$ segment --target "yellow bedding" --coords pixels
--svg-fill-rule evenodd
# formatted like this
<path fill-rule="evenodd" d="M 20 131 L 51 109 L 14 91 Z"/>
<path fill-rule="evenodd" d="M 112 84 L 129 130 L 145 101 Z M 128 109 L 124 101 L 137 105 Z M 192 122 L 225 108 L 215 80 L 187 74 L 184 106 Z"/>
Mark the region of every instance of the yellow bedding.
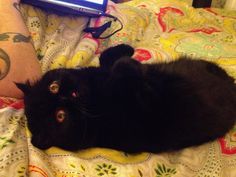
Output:
<path fill-rule="evenodd" d="M 145 63 L 163 62 L 176 59 L 182 55 L 187 55 L 208 60 L 217 63 L 227 70 L 227 72 L 236 78 L 236 12 L 217 9 L 194 9 L 182 0 L 134 0 L 127 3 L 117 5 L 110 2 L 108 6 L 107 12 L 116 16 L 123 22 L 125 28 L 108 39 L 102 40 L 94 39 L 88 34 L 82 32 L 87 23 L 88 19 L 84 17 L 60 16 L 46 13 L 38 9 L 28 6 L 22 6 L 21 11 L 31 35 L 43 72 L 54 68 L 65 67 L 71 68 L 93 65 L 98 65 L 98 56 L 105 48 L 121 43 L 131 44 L 135 49 L 134 57 L 138 60 Z M 42 151 L 32 146 L 30 142 L 30 136 L 26 126 L 26 119 L 23 112 L 24 105 L 22 101 L 8 98 L 0 98 L 0 177 L 22 177 L 26 176 L 47 177 L 133 177 L 236 177 L 236 127 L 225 136 L 216 141 L 199 146 L 185 149 L 177 152 L 157 154 L 144 153 L 132 155 L 112 150 L 96 148 L 77 152 L 70 152 L 55 148 Z M 106 17 L 91 20 L 91 26 L 99 26 L 107 21 Z M 113 23 L 112 27 L 104 33 L 108 34 L 119 27 L 119 23 Z"/>
<path fill-rule="evenodd" d="M 91 38 L 91 35 L 82 32 L 87 23 L 88 19 L 84 17 L 71 17 L 69 16 L 59 17 L 53 14 L 48 14 L 28 6 L 22 8 L 23 15 L 32 36 L 33 42 L 42 66 L 42 70 L 45 72 L 50 69 L 61 67 L 72 67 L 94 65 L 98 65 L 97 57 L 101 51 L 108 47 L 121 43 L 126 43 L 131 45 L 136 48 L 136 52 L 134 56 L 142 62 L 161 62 L 178 58 L 181 55 L 187 55 L 195 57 L 200 57 L 218 63 L 236 78 L 235 61 L 236 54 L 235 45 L 235 37 L 236 33 L 235 29 L 236 11 L 226 11 L 218 9 L 194 9 L 182 0 L 135 0 L 127 3 L 116 5 L 110 2 L 107 12 L 121 19 L 124 25 L 124 29 L 106 40 L 98 40 Z M 108 20 L 107 18 L 92 19 L 92 26 L 100 26 Z M 112 27 L 105 32 L 109 34 L 120 27 L 118 22 L 113 22 Z"/>

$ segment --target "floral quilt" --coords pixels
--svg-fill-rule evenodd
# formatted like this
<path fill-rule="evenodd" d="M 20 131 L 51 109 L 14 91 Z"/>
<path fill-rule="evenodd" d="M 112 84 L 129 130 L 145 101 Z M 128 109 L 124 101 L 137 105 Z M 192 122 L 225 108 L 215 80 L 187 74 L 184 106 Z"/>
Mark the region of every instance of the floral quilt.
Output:
<path fill-rule="evenodd" d="M 22 15 L 30 32 L 37 55 L 43 72 L 56 68 L 64 67 L 73 68 L 99 65 L 98 58 L 101 52 L 108 47 L 123 43 L 129 44 L 135 48 L 134 58 L 144 63 L 165 62 L 178 59 L 179 56 L 187 55 L 195 59 L 200 58 L 217 63 L 222 67 L 232 76 L 236 78 L 236 12 L 213 8 L 201 9 L 194 9 L 183 0 L 134 0 L 123 4 L 116 4 L 109 2 L 106 12 L 119 18 L 123 24 L 123 29 L 107 39 L 94 39 L 90 34 L 82 32 L 89 20 L 87 17 L 65 16 L 57 15 L 30 6 L 22 5 L 21 9 Z M 30 133 L 27 129 L 27 122 L 24 113 L 24 104 L 22 100 L 1 97 L 0 102 L 0 177 L 23 177 L 27 176 L 38 177 L 161 177 L 236 177 L 236 126 L 224 137 L 220 138 L 216 141 L 170 153 L 152 154 L 147 152 L 133 155 L 109 149 L 94 148 L 76 152 L 65 151 L 54 147 L 44 151 L 33 147 L 30 141 Z M 98 27 L 112 19 L 101 17 L 90 19 L 90 27 Z M 111 27 L 106 30 L 103 35 L 108 35 L 120 28 L 118 21 L 113 21 Z M 161 126 L 168 128 L 168 125 L 156 125 Z"/>

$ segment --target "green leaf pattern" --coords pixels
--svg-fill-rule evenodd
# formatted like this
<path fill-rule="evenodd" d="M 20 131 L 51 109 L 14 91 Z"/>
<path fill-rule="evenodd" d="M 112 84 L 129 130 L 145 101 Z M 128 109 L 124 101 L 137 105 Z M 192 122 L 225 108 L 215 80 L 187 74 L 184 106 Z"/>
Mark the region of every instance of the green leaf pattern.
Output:
<path fill-rule="evenodd" d="M 27 177 L 28 175 L 27 170 L 25 166 L 22 165 L 18 167 L 17 170 L 17 177 Z"/>
<path fill-rule="evenodd" d="M 169 168 L 164 165 L 166 164 L 159 164 L 158 162 L 156 169 L 155 167 L 156 177 L 173 177 L 177 172 L 175 168 Z"/>
<path fill-rule="evenodd" d="M 116 175 L 117 173 L 117 168 L 112 166 L 113 165 L 104 163 L 102 164 L 97 164 L 97 167 L 95 169 L 97 172 L 97 176 L 105 176 Z"/>
<path fill-rule="evenodd" d="M 12 140 L 10 139 L 9 139 L 6 137 L 0 137 L 0 150 L 1 150 L 6 147 L 10 144 L 16 143 Z"/>

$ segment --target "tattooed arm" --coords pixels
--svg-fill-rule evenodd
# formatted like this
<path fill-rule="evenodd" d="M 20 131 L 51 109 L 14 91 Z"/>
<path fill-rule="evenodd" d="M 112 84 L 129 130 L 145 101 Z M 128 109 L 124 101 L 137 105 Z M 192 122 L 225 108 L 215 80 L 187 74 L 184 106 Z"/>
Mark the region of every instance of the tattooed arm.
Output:
<path fill-rule="evenodd" d="M 20 13 L 18 9 L 18 5 L 20 0 L 0 0 L 0 46 L 0 96 L 7 96 L 11 97 L 22 98 L 23 94 L 16 88 L 14 82 L 24 82 L 28 79 L 31 83 L 41 77 L 41 72 L 39 64 L 36 57 L 35 51 L 30 41 L 29 33 L 24 23 Z"/>

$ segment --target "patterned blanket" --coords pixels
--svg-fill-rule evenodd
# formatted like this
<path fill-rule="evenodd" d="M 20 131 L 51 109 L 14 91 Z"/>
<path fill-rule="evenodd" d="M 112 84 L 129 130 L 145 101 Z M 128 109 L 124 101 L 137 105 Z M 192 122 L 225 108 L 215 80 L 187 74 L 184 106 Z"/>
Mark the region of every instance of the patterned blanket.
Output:
<path fill-rule="evenodd" d="M 117 5 L 109 1 L 107 12 L 117 17 L 122 21 L 124 28 L 108 39 L 95 39 L 83 31 L 89 19 L 85 17 L 61 16 L 49 13 L 26 5 L 21 7 L 22 14 L 32 37 L 34 46 L 43 72 L 56 68 L 64 67 L 71 68 L 89 66 L 97 66 L 99 54 L 108 47 L 123 43 L 129 44 L 135 48 L 134 58 L 144 63 L 164 62 L 177 59 L 180 55 L 187 55 L 196 58 L 202 58 L 216 63 L 223 67 L 229 74 L 236 78 L 236 12 L 217 9 L 195 9 L 191 7 L 183 0 L 134 0 L 127 3 Z M 109 149 L 94 148 L 76 152 L 65 151 L 54 147 L 44 151 L 37 149 L 30 144 L 30 134 L 27 127 L 23 101 L 10 98 L 0 98 L 0 177 L 22 177 L 26 176 L 45 177 L 132 177 L 236 177 L 236 126 L 225 136 L 216 141 L 207 143 L 197 147 L 187 148 L 177 152 L 157 154 L 144 153 L 133 155 Z M 99 27 L 110 19 L 102 17 L 90 20 L 90 26 Z M 119 23 L 115 20 L 109 29 L 105 31 L 105 36 L 120 28 Z M 161 126 L 168 128 L 168 125 L 156 125 Z"/>

